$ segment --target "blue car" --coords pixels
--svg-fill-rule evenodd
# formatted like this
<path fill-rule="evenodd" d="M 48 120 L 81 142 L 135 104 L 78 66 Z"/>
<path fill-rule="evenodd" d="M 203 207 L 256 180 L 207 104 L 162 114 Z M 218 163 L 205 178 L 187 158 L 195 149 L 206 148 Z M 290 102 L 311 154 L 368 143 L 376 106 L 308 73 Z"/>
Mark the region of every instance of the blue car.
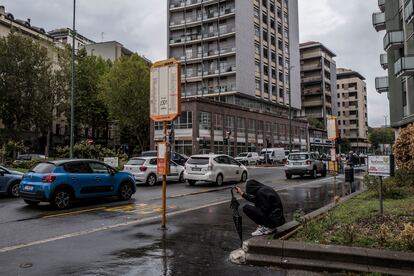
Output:
<path fill-rule="evenodd" d="M 20 195 L 28 205 L 36 205 L 40 202 L 50 202 L 52 206 L 58 209 L 64 209 L 69 207 L 74 200 L 104 197 L 116 196 L 121 200 L 129 200 L 136 191 L 135 181 L 132 175 L 128 173 L 119 171 L 99 161 L 73 159 L 75 160 L 67 160 L 53 161 L 41 163 L 36 166 L 30 171 L 24 175 L 20 185 Z"/>
<path fill-rule="evenodd" d="M 11 197 L 18 197 L 19 195 L 19 185 L 23 175 L 24 174 L 19 172 L 10 170 L 4 167 L 0 166 L 0 194 L 5 194 Z"/>

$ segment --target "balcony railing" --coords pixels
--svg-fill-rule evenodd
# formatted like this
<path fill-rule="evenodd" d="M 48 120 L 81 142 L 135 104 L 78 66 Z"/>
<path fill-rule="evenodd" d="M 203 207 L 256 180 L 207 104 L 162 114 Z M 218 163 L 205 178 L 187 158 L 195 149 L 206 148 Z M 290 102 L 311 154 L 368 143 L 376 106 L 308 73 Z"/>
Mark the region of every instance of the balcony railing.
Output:
<path fill-rule="evenodd" d="M 382 93 L 387 93 L 389 91 L 389 87 L 388 78 L 387 76 L 383 77 L 377 77 L 375 80 L 375 85 L 377 92 L 381 94 Z"/>
<path fill-rule="evenodd" d="M 413 20 L 414 16 L 414 4 L 413 0 L 409 0 L 407 3 L 406 7 L 405 5 L 404 14 L 405 20 L 407 24 L 411 22 Z"/>
<path fill-rule="evenodd" d="M 385 22 L 385 13 L 383 12 L 378 12 L 380 13 L 375 13 L 372 15 L 372 19 L 373 25 L 377 32 L 385 30 L 386 26 Z"/>
<path fill-rule="evenodd" d="M 404 32 L 402 31 L 391 31 L 386 33 L 383 40 L 384 46 L 384 50 L 387 51 L 391 49 L 395 49 L 402 48 L 404 44 Z"/>
<path fill-rule="evenodd" d="M 202 3 L 208 4 L 209 2 L 214 3 L 214 2 L 218 2 L 218 0 L 180 0 L 182 1 L 178 1 L 175 3 L 171 3 L 169 8 L 171 9 L 169 10 L 180 10 L 186 8 L 196 7 Z"/>
<path fill-rule="evenodd" d="M 212 20 L 217 19 L 220 17 L 224 17 L 224 16 L 232 14 L 236 11 L 234 7 L 229 7 L 225 9 L 220 11 L 220 12 L 216 11 L 210 12 L 205 12 L 201 15 L 188 17 L 184 20 L 184 19 L 177 21 L 171 21 L 170 23 L 170 27 L 173 28 L 178 28 L 183 27 L 186 25 L 191 25 L 203 23 L 205 21 L 206 23 Z"/>
<path fill-rule="evenodd" d="M 385 0 L 378 0 L 378 5 L 381 11 L 384 12 L 385 10 Z"/>
<path fill-rule="evenodd" d="M 322 81 L 322 76 L 313 76 L 311 77 L 303 77 L 302 79 L 302 83 L 317 82 Z"/>
<path fill-rule="evenodd" d="M 380 57 L 380 63 L 382 67 L 384 70 L 387 69 L 388 69 L 388 55 L 386 54 L 381 54 Z"/>
<path fill-rule="evenodd" d="M 404 76 L 410 76 L 414 75 L 414 56 L 408 56 L 406 57 L 402 57 L 395 62 L 394 67 L 395 71 L 395 75 L 399 77 Z"/>
<path fill-rule="evenodd" d="M 170 44 L 180 44 L 188 42 L 192 42 L 200 40 L 204 38 L 205 39 L 209 39 L 215 37 L 229 35 L 235 32 L 235 28 L 234 26 L 232 27 L 225 26 L 218 28 L 220 29 L 212 32 L 205 32 L 204 34 L 198 33 L 193 34 L 183 35 L 179 37 L 171 38 L 170 40 Z"/>

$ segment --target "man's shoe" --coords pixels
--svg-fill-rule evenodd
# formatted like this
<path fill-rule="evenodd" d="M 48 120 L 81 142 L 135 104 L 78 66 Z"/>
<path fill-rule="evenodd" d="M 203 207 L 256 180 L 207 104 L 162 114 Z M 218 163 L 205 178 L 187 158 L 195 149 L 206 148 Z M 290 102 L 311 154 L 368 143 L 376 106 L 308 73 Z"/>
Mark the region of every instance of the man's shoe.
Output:
<path fill-rule="evenodd" d="M 264 227 L 262 226 L 258 226 L 256 230 L 250 234 L 253 236 L 259 236 L 264 234 L 262 234 L 262 230 Z"/>
<path fill-rule="evenodd" d="M 275 228 L 271 228 L 263 227 L 263 235 L 268 235 L 276 232 L 277 229 Z"/>

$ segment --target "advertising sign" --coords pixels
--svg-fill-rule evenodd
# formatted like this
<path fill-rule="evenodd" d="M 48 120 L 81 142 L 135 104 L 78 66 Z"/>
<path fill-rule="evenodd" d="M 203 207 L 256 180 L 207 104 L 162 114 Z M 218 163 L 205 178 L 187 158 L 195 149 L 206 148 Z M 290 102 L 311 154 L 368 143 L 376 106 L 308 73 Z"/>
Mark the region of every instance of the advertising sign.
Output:
<path fill-rule="evenodd" d="M 327 129 L 328 139 L 332 141 L 334 141 L 338 138 L 337 125 L 337 118 L 334 116 L 331 116 L 327 117 Z"/>
<path fill-rule="evenodd" d="M 392 176 L 393 174 L 392 169 L 393 171 L 393 164 L 391 156 L 368 156 L 368 171 L 369 175 L 376 176 Z"/>
<path fill-rule="evenodd" d="M 154 121 L 158 122 L 167 121 L 173 121 L 181 114 L 181 70 L 180 65 L 174 58 L 163 61 L 156 62 L 151 68 L 150 81 L 150 118 Z"/>
<path fill-rule="evenodd" d="M 117 157 L 105 157 L 104 159 L 104 163 L 115 168 L 117 168 L 119 165 L 119 158 Z"/>
<path fill-rule="evenodd" d="M 168 144 L 164 142 L 158 144 L 157 163 L 157 174 L 162 175 L 169 175 L 170 173 L 170 168 L 168 154 L 169 149 L 169 144 Z"/>

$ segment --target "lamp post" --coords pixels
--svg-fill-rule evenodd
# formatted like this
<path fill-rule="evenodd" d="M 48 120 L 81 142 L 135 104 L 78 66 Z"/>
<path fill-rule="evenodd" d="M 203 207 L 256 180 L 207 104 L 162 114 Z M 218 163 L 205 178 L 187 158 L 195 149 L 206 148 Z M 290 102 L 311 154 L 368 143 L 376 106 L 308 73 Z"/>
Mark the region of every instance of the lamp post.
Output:
<path fill-rule="evenodd" d="M 296 66 L 290 66 L 289 69 L 288 73 L 289 91 L 289 99 L 288 97 L 289 105 L 289 153 L 293 152 L 292 151 L 292 116 L 291 111 L 292 113 L 291 106 L 291 70 Z"/>
<path fill-rule="evenodd" d="M 74 134 L 74 95 L 75 83 L 74 85 L 75 79 L 75 44 L 76 32 L 75 28 L 76 12 L 76 0 L 73 0 L 73 18 L 72 39 L 72 52 L 71 71 L 72 79 L 71 83 L 70 104 L 70 158 L 73 158 Z"/>

